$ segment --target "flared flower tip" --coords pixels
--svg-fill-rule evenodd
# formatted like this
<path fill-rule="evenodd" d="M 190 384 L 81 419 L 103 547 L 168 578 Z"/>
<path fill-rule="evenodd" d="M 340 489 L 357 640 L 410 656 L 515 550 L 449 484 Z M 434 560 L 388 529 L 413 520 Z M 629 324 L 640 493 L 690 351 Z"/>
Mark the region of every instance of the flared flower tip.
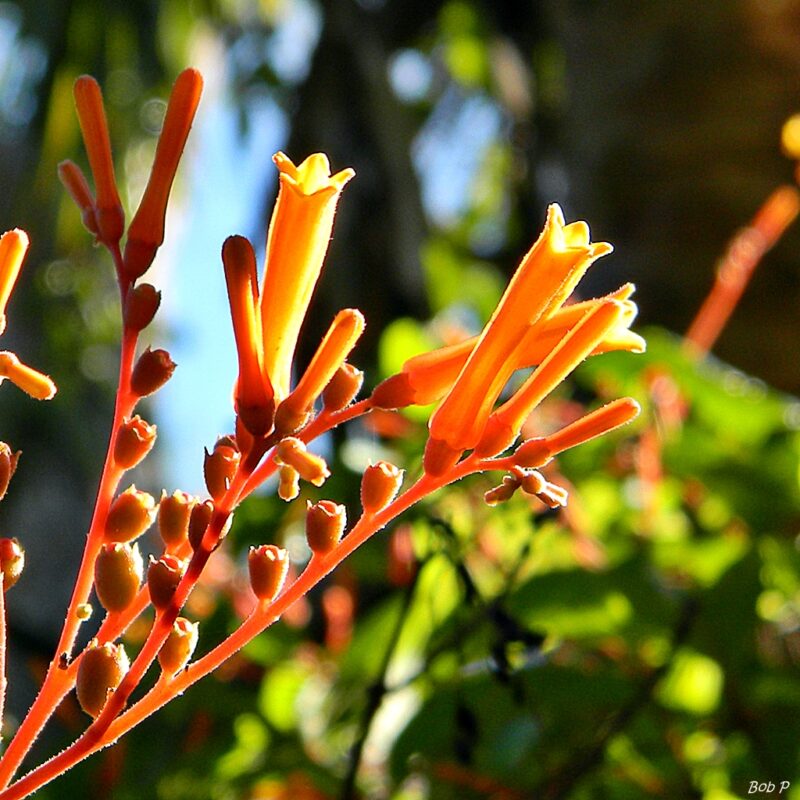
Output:
<path fill-rule="evenodd" d="M 302 194 L 308 196 L 327 190 L 341 191 L 348 181 L 354 177 L 355 171 L 351 168 L 344 169 L 334 175 L 330 175 L 330 165 L 327 156 L 321 153 L 316 153 L 309 156 L 299 165 L 295 166 L 291 159 L 282 152 L 278 152 L 273 156 L 273 160 L 280 173 L 282 182 Z"/>
<path fill-rule="evenodd" d="M 592 260 L 613 252 L 613 246 L 606 242 L 591 242 L 589 224 L 581 220 L 566 224 L 563 212 L 559 204 L 553 203 L 547 208 L 547 216 L 543 236 L 549 236 L 552 249 L 559 252 L 577 249 L 587 251 L 586 255 Z"/>
<path fill-rule="evenodd" d="M 20 271 L 23 260 L 29 245 L 29 240 L 26 232 L 20 229 L 14 229 L 3 234 L 0 238 L 0 334 L 5 327 L 5 310 L 12 291 Z"/>

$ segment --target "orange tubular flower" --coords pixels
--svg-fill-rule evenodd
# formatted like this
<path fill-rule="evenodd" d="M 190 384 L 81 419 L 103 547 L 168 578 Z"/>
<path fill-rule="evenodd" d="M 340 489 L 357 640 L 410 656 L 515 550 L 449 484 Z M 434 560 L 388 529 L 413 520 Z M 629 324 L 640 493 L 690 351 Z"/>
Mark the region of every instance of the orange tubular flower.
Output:
<path fill-rule="evenodd" d="M 230 236 L 223 245 L 222 256 L 239 363 L 239 372 L 235 392 L 235 405 L 238 416 L 249 432 L 256 436 L 266 435 L 272 427 L 274 412 L 273 389 L 268 377 L 263 373 L 261 351 L 261 321 L 256 311 L 258 296 L 256 261 L 252 246 L 246 238 L 239 236 Z"/>
<path fill-rule="evenodd" d="M 109 246 L 116 245 L 122 235 L 124 224 L 124 215 L 116 184 L 108 130 L 100 87 L 94 78 L 85 75 L 78 78 L 74 85 L 74 97 L 81 130 L 95 184 L 96 193 L 95 214 L 98 239 Z"/>
<path fill-rule="evenodd" d="M 22 229 L 14 229 L 3 234 L 0 238 L 0 334 L 4 331 L 6 324 L 6 308 L 17 279 L 29 245 L 28 235 Z"/>
<path fill-rule="evenodd" d="M 19 228 L 5 233 L 0 238 L 0 334 L 5 330 L 6 322 L 5 310 L 17 279 L 29 245 L 28 235 Z M 22 363 L 14 353 L 3 350 L 0 354 L 0 383 L 7 378 L 35 399 L 50 399 L 56 394 L 56 386 L 49 377 Z"/>
<path fill-rule="evenodd" d="M 280 404 L 276 416 L 276 426 L 281 432 L 292 433 L 304 424 L 312 405 L 350 353 L 364 330 L 365 322 L 362 313 L 355 309 L 344 309 L 337 314 L 310 363 L 306 371 L 291 394 Z"/>
<path fill-rule="evenodd" d="M 524 422 L 536 406 L 549 394 L 592 352 L 608 331 L 614 328 L 624 313 L 624 306 L 619 301 L 609 300 L 589 310 L 542 362 L 511 398 L 489 417 L 482 436 L 474 449 L 479 456 L 492 456 L 502 451 L 515 440 Z"/>
<path fill-rule="evenodd" d="M 404 363 L 401 372 L 391 376 L 376 388 L 371 399 L 377 407 L 403 407 L 409 405 L 425 405 L 438 401 L 452 387 L 479 338 L 475 336 L 458 343 L 412 357 Z M 629 298 L 635 287 L 629 283 L 603 298 L 589 300 L 562 307 L 546 319 L 541 320 L 526 338 L 517 368 L 527 368 L 539 364 L 587 311 L 605 300 L 612 299 L 622 301 L 624 312 L 617 325 L 607 333 L 590 355 L 595 355 L 613 351 L 644 352 L 646 345 L 641 336 L 628 329 L 636 318 L 637 306 Z"/>
<path fill-rule="evenodd" d="M 632 421 L 641 411 L 639 404 L 633 398 L 625 397 L 613 401 L 593 411 L 554 433 L 544 437 L 527 440 L 515 451 L 514 460 L 517 465 L 524 468 L 537 468 L 543 466 L 555 455 L 605 434 Z"/>
<path fill-rule="evenodd" d="M 80 168 L 69 159 L 59 163 L 57 170 L 59 178 L 81 211 L 82 222 L 88 231 L 94 235 L 98 236 L 98 230 L 96 217 L 95 202 L 85 176 Z"/>
<path fill-rule="evenodd" d="M 163 242 L 167 202 L 180 159 L 199 103 L 204 80 L 196 69 L 186 69 L 178 76 L 170 97 L 149 180 L 138 209 L 129 227 L 124 259 L 125 274 L 132 280 L 142 275 L 150 266 L 157 250 Z"/>
<path fill-rule="evenodd" d="M 261 313 L 263 336 L 263 366 L 271 381 L 278 399 L 284 399 L 289 392 L 291 365 L 300 328 L 320 273 L 331 235 L 336 206 L 343 187 L 355 174 L 352 169 L 345 169 L 331 176 L 327 156 L 318 153 L 310 156 L 297 167 L 281 152 L 273 157 L 280 174 L 280 187 L 268 234 L 266 264 L 261 299 Z"/>
<path fill-rule="evenodd" d="M 560 208 L 554 204 L 549 207 L 545 228 L 516 271 L 491 319 L 483 331 L 453 386 L 431 418 L 429 424 L 430 435 L 424 458 L 424 467 L 429 474 L 440 475 L 453 465 L 465 450 L 473 448 L 480 439 L 495 402 L 506 383 L 521 361 L 527 334 L 540 320 L 546 319 L 564 303 L 591 262 L 613 250 L 607 243 L 590 243 L 588 226 L 583 221 L 566 225 Z"/>

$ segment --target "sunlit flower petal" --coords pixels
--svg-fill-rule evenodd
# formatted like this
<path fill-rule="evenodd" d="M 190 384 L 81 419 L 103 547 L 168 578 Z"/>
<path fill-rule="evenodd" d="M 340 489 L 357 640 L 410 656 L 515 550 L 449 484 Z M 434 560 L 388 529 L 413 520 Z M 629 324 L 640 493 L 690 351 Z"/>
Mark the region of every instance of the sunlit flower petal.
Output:
<path fill-rule="evenodd" d="M 452 388 L 430 420 L 430 437 L 426 451 L 425 468 L 430 474 L 440 474 L 456 461 L 464 450 L 474 447 L 480 438 L 489 415 L 503 387 L 520 362 L 521 350 L 526 334 L 541 319 L 545 319 L 564 303 L 589 265 L 597 258 L 611 251 L 611 246 L 605 243 L 590 244 L 588 226 L 584 223 L 574 223 L 565 226 L 560 207 L 551 205 L 543 232 L 521 263 Z"/>
<path fill-rule="evenodd" d="M 318 153 L 310 156 L 297 167 L 282 153 L 277 153 L 274 160 L 280 172 L 280 187 L 268 234 L 266 264 L 261 300 L 264 369 L 271 379 L 277 398 L 281 399 L 289 393 L 292 361 L 299 332 L 320 273 L 331 235 L 336 206 L 343 187 L 355 174 L 350 168 L 331 176 L 327 156 Z"/>

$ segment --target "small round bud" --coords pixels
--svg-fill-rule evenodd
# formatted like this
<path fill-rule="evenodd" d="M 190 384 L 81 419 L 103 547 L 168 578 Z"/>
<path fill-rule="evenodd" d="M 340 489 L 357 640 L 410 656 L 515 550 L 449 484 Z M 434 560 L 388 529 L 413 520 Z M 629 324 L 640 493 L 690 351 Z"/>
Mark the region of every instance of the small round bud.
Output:
<path fill-rule="evenodd" d="M 91 604 L 87 603 L 82 603 L 77 606 L 76 611 L 76 617 L 82 622 L 88 621 L 91 617 L 93 613 L 93 608 Z"/>
<path fill-rule="evenodd" d="M 492 507 L 509 500 L 520 486 L 520 482 L 515 476 L 505 475 L 501 484 L 485 492 L 484 496 L 484 500 L 486 504 Z"/>
<path fill-rule="evenodd" d="M 103 544 L 95 563 L 95 589 L 101 605 L 109 612 L 122 612 L 133 602 L 139 589 L 143 573 L 143 562 L 138 545 L 116 542 Z"/>
<path fill-rule="evenodd" d="M 346 524 L 346 514 L 345 507 L 328 500 L 323 500 L 314 504 L 308 503 L 306 521 L 306 533 L 308 544 L 313 553 L 322 555 L 334 549 L 341 538 Z"/>
<path fill-rule="evenodd" d="M 0 501 L 5 496 L 11 479 L 16 469 L 20 454 L 20 450 L 13 454 L 9 445 L 4 442 L 0 442 Z"/>
<path fill-rule="evenodd" d="M 0 538 L 0 570 L 3 576 L 3 590 L 5 591 L 12 587 L 18 580 L 22 573 L 25 562 L 25 552 L 16 538 L 5 538 Z"/>
<path fill-rule="evenodd" d="M 403 479 L 403 470 L 386 461 L 380 461 L 365 468 L 361 484 L 361 500 L 364 511 L 369 514 L 374 514 L 386 507 L 394 498 L 399 489 Z"/>
<path fill-rule="evenodd" d="M 325 409 L 329 411 L 337 411 L 345 408 L 357 395 L 363 385 L 364 373 L 345 361 L 338 369 L 333 377 L 324 389 L 322 395 Z"/>
<path fill-rule="evenodd" d="M 185 667 L 192 655 L 196 647 L 199 633 L 198 623 L 194 623 L 183 617 L 178 617 L 173 624 L 171 631 L 158 654 L 158 661 L 164 673 L 170 677 L 175 675 Z"/>
<path fill-rule="evenodd" d="M 80 659 L 76 680 L 76 692 L 79 703 L 84 711 L 92 717 L 97 717 L 105 706 L 109 693 L 118 687 L 129 668 L 129 662 L 124 646 L 107 643 L 101 645 L 94 638 L 88 645 Z"/>
<path fill-rule="evenodd" d="M 286 437 L 279 442 L 276 448 L 276 461 L 280 464 L 293 467 L 302 479 L 308 481 L 317 486 L 321 486 L 331 474 L 324 459 L 307 451 L 305 443 L 296 437 Z"/>
<path fill-rule="evenodd" d="M 139 397 L 147 396 L 155 392 L 167 382 L 173 373 L 176 365 L 171 359 L 168 352 L 162 349 L 153 350 L 148 347 L 140 356 L 133 370 L 131 377 L 131 390 L 133 394 Z"/>
<path fill-rule="evenodd" d="M 248 554 L 248 563 L 251 587 L 259 600 L 271 601 L 279 594 L 287 576 L 289 564 L 288 552 L 274 545 L 262 545 L 258 547 L 251 547 Z"/>
<path fill-rule="evenodd" d="M 157 521 L 159 533 L 167 549 L 174 549 L 187 540 L 190 517 L 191 512 L 198 500 L 184 492 L 176 490 L 173 494 L 168 496 L 163 492 L 158 509 Z"/>
<path fill-rule="evenodd" d="M 147 573 L 147 583 L 152 605 L 159 610 L 165 609 L 170 603 L 177 587 L 186 570 L 186 562 L 172 555 L 165 555 L 157 560 L 151 555 Z"/>
<path fill-rule="evenodd" d="M 137 490 L 133 484 L 113 500 L 106 519 L 105 540 L 111 542 L 125 542 L 134 540 L 150 527 L 155 517 L 155 502 L 152 496 L 147 493 Z"/>
<path fill-rule="evenodd" d="M 212 454 L 205 450 L 204 467 L 204 478 L 210 495 L 215 501 L 219 501 L 224 496 L 237 469 L 240 461 L 240 453 L 223 439 L 216 444 Z"/>
<path fill-rule="evenodd" d="M 288 502 L 296 498 L 299 493 L 299 475 L 296 470 L 292 467 L 284 465 L 280 467 L 279 474 L 279 481 L 278 494 L 281 499 Z"/>
<path fill-rule="evenodd" d="M 114 450 L 114 460 L 117 466 L 123 469 L 131 469 L 143 460 L 153 447 L 156 437 L 156 426 L 146 422 L 137 415 L 132 418 L 127 418 L 122 422 L 117 435 Z"/>
<path fill-rule="evenodd" d="M 196 503 L 191 510 L 188 527 L 188 539 L 193 550 L 197 550 L 201 543 L 214 511 L 214 503 L 210 500 Z"/>
<path fill-rule="evenodd" d="M 142 283 L 131 290 L 127 298 L 124 311 L 124 320 L 127 328 L 139 332 L 148 326 L 153 319 L 159 307 L 162 293 L 149 283 Z"/>

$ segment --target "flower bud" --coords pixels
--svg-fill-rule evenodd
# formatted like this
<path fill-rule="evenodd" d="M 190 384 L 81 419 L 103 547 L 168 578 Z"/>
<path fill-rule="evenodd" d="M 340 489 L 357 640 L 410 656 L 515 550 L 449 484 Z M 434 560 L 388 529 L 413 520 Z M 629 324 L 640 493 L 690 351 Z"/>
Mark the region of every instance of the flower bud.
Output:
<path fill-rule="evenodd" d="M 188 526 L 188 539 L 193 550 L 197 550 L 201 543 L 214 511 L 214 503 L 210 500 L 196 503 L 191 510 Z"/>
<path fill-rule="evenodd" d="M 185 667 L 192 655 L 196 647 L 198 639 L 198 623 L 194 623 L 183 617 L 177 617 L 171 631 L 158 654 L 158 661 L 164 673 L 170 677 L 175 675 Z"/>
<path fill-rule="evenodd" d="M 160 305 L 162 293 L 149 283 L 142 283 L 133 288 L 128 295 L 125 305 L 124 314 L 124 320 L 127 328 L 139 332 L 149 325 L 152 321 Z"/>
<path fill-rule="evenodd" d="M 276 448 L 276 460 L 279 464 L 293 467 L 299 474 L 301 478 L 317 486 L 321 486 L 330 474 L 326 463 L 324 459 L 307 451 L 305 443 L 296 437 L 286 437 L 279 442 Z"/>
<path fill-rule="evenodd" d="M 486 504 L 493 507 L 500 503 L 508 501 L 520 486 L 520 482 L 515 476 L 505 475 L 501 484 L 484 493 L 484 500 Z"/>
<path fill-rule="evenodd" d="M 323 555 L 335 548 L 342 536 L 346 523 L 346 514 L 345 507 L 328 500 L 323 500 L 314 504 L 308 503 L 306 521 L 306 533 L 308 544 L 313 553 Z"/>
<path fill-rule="evenodd" d="M 289 564 L 288 552 L 274 545 L 262 545 L 258 547 L 251 547 L 248 554 L 248 563 L 251 587 L 259 600 L 272 601 L 280 592 L 287 576 Z"/>
<path fill-rule="evenodd" d="M 171 359 L 168 352 L 162 349 L 152 350 L 148 347 L 140 356 L 133 370 L 131 377 L 131 390 L 133 394 L 139 397 L 147 396 L 155 392 L 167 382 L 173 373 L 176 365 Z"/>
<path fill-rule="evenodd" d="M 186 570 L 186 562 L 172 555 L 165 555 L 157 560 L 151 555 L 147 573 L 147 583 L 152 605 L 158 610 L 162 610 L 169 606 L 175 591 Z"/>
<path fill-rule="evenodd" d="M 20 450 L 13 454 L 9 445 L 4 442 L 0 442 L 0 500 L 2 500 L 6 493 L 11 479 L 16 469 L 20 454 Z"/>
<path fill-rule="evenodd" d="M 155 517 L 155 502 L 152 496 L 144 492 L 138 490 L 133 484 L 112 501 L 106 520 L 105 539 L 109 542 L 125 542 L 133 540 L 142 534 L 149 528 Z"/>
<path fill-rule="evenodd" d="M 92 717 L 97 717 L 105 706 L 109 693 L 118 687 L 130 666 L 128 657 L 122 644 L 117 645 L 109 642 L 102 645 L 94 638 L 88 645 L 80 659 L 76 680 L 76 692 L 79 703 L 84 711 Z"/>
<path fill-rule="evenodd" d="M 3 592 L 12 587 L 18 580 L 22 573 L 25 562 L 25 553 L 19 542 L 16 538 L 5 538 L 0 538 L 0 571 L 3 577 Z"/>
<path fill-rule="evenodd" d="M 81 212 L 82 221 L 87 230 L 94 235 L 98 235 L 98 228 L 95 213 L 94 199 L 85 176 L 76 163 L 66 160 L 59 163 L 57 169 L 59 179 L 70 194 Z"/>
<path fill-rule="evenodd" d="M 398 491 L 403 479 L 403 470 L 386 461 L 380 461 L 370 465 L 364 471 L 361 484 L 361 500 L 363 509 L 368 514 L 374 514 L 386 507 L 394 498 Z"/>
<path fill-rule="evenodd" d="M 288 502 L 296 498 L 299 493 L 299 475 L 296 470 L 292 467 L 284 465 L 280 467 L 279 474 L 279 481 L 278 494 L 281 499 Z"/>
<path fill-rule="evenodd" d="M 322 396 L 325 409 L 329 411 L 337 411 L 345 408 L 357 395 L 363 385 L 364 373 L 345 361 L 338 369 L 323 391 Z"/>
<path fill-rule="evenodd" d="M 114 542 L 104 544 L 98 554 L 95 564 L 95 589 L 101 605 L 109 612 L 122 612 L 134 601 L 139 589 L 143 572 L 143 562 L 138 546 L 125 543 Z"/>
<path fill-rule="evenodd" d="M 143 460 L 153 447 L 156 437 L 156 426 L 146 422 L 138 416 L 124 419 L 118 431 L 114 449 L 114 460 L 117 466 L 123 469 L 131 469 Z"/>
<path fill-rule="evenodd" d="M 518 447 L 513 456 L 514 463 L 520 467 L 529 468 L 536 468 L 544 466 L 552 457 L 553 455 L 546 439 L 537 437 L 525 441 Z"/>
<path fill-rule="evenodd" d="M 221 439 L 216 445 L 212 453 L 205 451 L 204 466 L 204 478 L 210 495 L 215 501 L 219 501 L 224 496 L 237 469 L 240 461 L 240 452 Z"/>
<path fill-rule="evenodd" d="M 159 534 L 167 549 L 174 549 L 187 540 L 190 516 L 192 509 L 198 501 L 193 497 L 184 492 L 176 490 L 172 495 L 167 496 L 164 491 L 158 509 L 157 522 Z"/>
<path fill-rule="evenodd" d="M 523 491 L 527 494 L 535 496 L 551 509 L 555 509 L 567 506 L 568 494 L 566 489 L 554 483 L 547 481 L 541 473 L 532 469 L 522 469 L 515 467 L 512 471 Z"/>

